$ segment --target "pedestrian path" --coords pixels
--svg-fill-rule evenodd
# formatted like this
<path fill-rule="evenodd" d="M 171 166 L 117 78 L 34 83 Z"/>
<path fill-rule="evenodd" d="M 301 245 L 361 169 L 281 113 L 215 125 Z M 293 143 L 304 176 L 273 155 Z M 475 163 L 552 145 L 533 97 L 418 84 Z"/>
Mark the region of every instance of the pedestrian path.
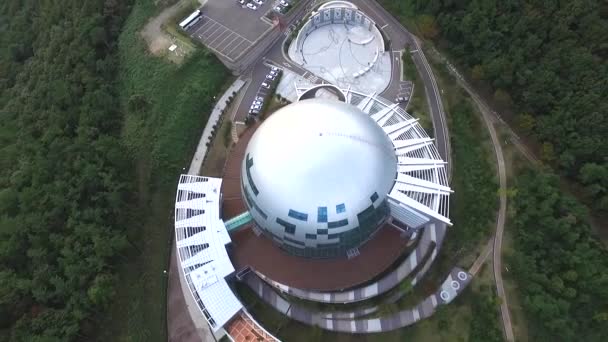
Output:
<path fill-rule="evenodd" d="M 228 88 L 217 102 L 209 117 L 194 155 L 187 173 L 193 175 L 198 175 L 207 152 L 208 148 L 207 143 L 211 141 L 214 127 L 220 119 L 229 97 L 235 92 L 238 92 L 244 85 L 246 82 L 239 78 L 233 82 L 233 84 Z"/>
<path fill-rule="evenodd" d="M 432 315 L 438 306 L 448 304 L 464 290 L 471 280 L 472 276 L 462 269 L 455 267 L 451 271 L 437 291 L 426 298 L 414 307 L 381 317 L 352 319 L 349 317 L 361 317 L 361 312 L 345 312 L 337 313 L 335 318 L 331 314 L 317 312 L 293 303 L 291 303 L 275 292 L 273 288 L 268 285 L 253 273 L 249 273 L 245 278 L 247 285 L 265 302 L 281 313 L 296 321 L 313 326 L 317 326 L 325 330 L 349 333 L 371 333 L 384 332 L 399 329 L 413 324 Z M 371 314 L 374 310 L 366 309 L 363 313 Z"/>

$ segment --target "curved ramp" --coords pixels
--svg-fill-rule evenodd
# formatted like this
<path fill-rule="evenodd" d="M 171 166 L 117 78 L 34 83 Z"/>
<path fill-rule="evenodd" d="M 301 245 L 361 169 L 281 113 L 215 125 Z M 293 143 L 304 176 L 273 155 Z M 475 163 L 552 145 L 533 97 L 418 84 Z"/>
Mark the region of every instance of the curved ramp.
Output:
<path fill-rule="evenodd" d="M 472 278 L 467 272 L 455 266 L 444 281 L 440 288 L 433 294 L 426 298 L 415 307 L 382 317 L 365 319 L 338 319 L 328 318 L 327 314 L 315 312 L 289 302 L 279 295 L 269 286 L 260 279 L 250 274 L 245 281 L 253 291 L 269 305 L 290 318 L 302 323 L 319 327 L 326 330 L 349 333 L 373 333 L 390 331 L 408 326 L 420 320 L 431 316 L 438 306 L 448 304 L 464 290 Z M 345 313 L 340 313 L 343 318 Z M 352 315 L 357 315 L 353 311 Z"/>
<path fill-rule="evenodd" d="M 349 291 L 322 292 L 308 291 L 287 286 L 272 280 L 256 271 L 259 277 L 272 286 L 292 296 L 306 300 L 325 303 L 351 303 L 366 300 L 372 298 L 388 291 L 396 286 L 412 273 L 425 258 L 426 254 L 431 251 L 431 256 L 428 260 L 433 260 L 437 253 L 437 247 L 432 247 L 441 245 L 445 236 L 446 228 L 445 224 L 431 224 L 424 228 L 421 238 L 416 249 L 393 271 L 376 282 L 372 284 Z M 430 267 L 430 263 L 428 261 L 423 267 L 424 271 Z M 415 281 L 421 277 L 417 275 Z"/>

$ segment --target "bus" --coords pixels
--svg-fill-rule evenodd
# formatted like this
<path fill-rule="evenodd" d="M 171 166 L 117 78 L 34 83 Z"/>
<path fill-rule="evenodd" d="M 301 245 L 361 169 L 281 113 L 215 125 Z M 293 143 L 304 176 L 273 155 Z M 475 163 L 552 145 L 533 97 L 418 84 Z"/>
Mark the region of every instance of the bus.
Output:
<path fill-rule="evenodd" d="M 188 29 L 195 24 L 202 18 L 201 16 L 201 12 L 200 10 L 196 10 L 180 23 L 179 25 L 181 29 L 186 30 Z"/>

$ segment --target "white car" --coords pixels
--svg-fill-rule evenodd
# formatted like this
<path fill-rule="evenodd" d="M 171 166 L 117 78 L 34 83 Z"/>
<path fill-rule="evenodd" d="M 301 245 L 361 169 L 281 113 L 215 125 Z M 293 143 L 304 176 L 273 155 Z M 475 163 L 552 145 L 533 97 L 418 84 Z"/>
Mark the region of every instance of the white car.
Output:
<path fill-rule="evenodd" d="M 278 75 L 278 71 L 272 70 L 269 72 L 269 75 L 275 76 Z"/>
<path fill-rule="evenodd" d="M 251 104 L 254 106 L 261 106 L 263 103 L 260 101 L 255 101 Z"/>
<path fill-rule="evenodd" d="M 279 70 L 279 68 L 275 66 L 272 66 L 270 67 L 272 71 L 278 72 Z"/>
<path fill-rule="evenodd" d="M 270 80 L 274 80 L 275 79 L 275 75 L 269 74 L 267 76 L 266 74 L 266 79 Z"/>
<path fill-rule="evenodd" d="M 253 111 L 262 109 L 261 108 L 261 106 L 259 105 L 252 105 L 252 107 L 250 109 Z"/>
<path fill-rule="evenodd" d="M 270 87 L 270 85 L 268 83 L 264 82 L 260 85 L 264 88 L 269 89 Z"/>
<path fill-rule="evenodd" d="M 255 101 L 263 102 L 264 100 L 265 99 L 261 96 L 256 96 Z"/>
<path fill-rule="evenodd" d="M 238 3 L 242 5 L 244 5 L 246 2 L 246 0 L 238 0 Z"/>
<path fill-rule="evenodd" d="M 261 0 L 253 0 L 254 3 L 258 5 L 262 5 L 263 3 L 263 1 Z"/>
<path fill-rule="evenodd" d="M 407 96 L 400 96 L 396 98 L 396 103 L 402 103 L 406 102 L 409 98 L 409 96 L 405 95 Z"/>
<path fill-rule="evenodd" d="M 283 6 L 288 6 L 289 4 L 288 2 L 284 0 L 280 0 L 280 4 Z"/>
<path fill-rule="evenodd" d="M 282 14 L 283 12 L 283 8 L 285 7 L 278 6 L 277 5 L 274 9 L 275 12 L 280 13 Z"/>
<path fill-rule="evenodd" d="M 257 6 L 252 3 L 248 3 L 246 6 L 246 7 L 251 9 L 253 10 L 257 10 Z"/>

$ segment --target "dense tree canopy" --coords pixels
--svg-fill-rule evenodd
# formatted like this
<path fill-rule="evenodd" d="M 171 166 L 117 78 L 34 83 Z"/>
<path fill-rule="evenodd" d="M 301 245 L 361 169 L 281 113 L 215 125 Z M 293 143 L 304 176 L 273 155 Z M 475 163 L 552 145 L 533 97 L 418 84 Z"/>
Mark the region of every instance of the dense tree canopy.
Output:
<path fill-rule="evenodd" d="M 498 202 L 498 185 L 495 179 L 494 172 L 489 154 L 484 145 L 479 144 L 480 134 L 483 130 L 480 120 L 475 114 L 469 102 L 463 101 L 451 107 L 452 118 L 451 123 L 451 139 L 454 164 L 459 166 L 454 169 L 452 185 L 455 190 L 454 194 L 451 198 L 451 213 L 454 220 L 454 224 L 458 229 L 458 233 L 449 238 L 454 242 L 453 246 L 462 249 L 474 248 L 483 238 L 488 237 L 494 226 L 492 222 L 494 218 Z"/>
<path fill-rule="evenodd" d="M 118 138 L 121 120 L 113 84 L 116 60 L 113 56 L 115 41 L 125 11 L 124 2 L 112 0 L 8 0 L 0 2 L 0 153 L 0 297 L 0 337 L 16 341 L 49 341 L 74 339 L 79 332 L 82 322 L 107 303 L 113 292 L 113 277 L 110 265 L 127 242 L 122 221 L 128 186 L 125 181 L 129 163 L 122 152 Z"/>
<path fill-rule="evenodd" d="M 608 334 L 608 251 L 591 235 L 591 231 L 585 219 L 588 215 L 584 207 L 574 199 L 562 194 L 559 189 L 557 176 L 529 171 L 519 177 L 516 194 L 513 203 L 515 213 L 514 217 L 515 251 L 513 259 L 513 270 L 517 277 L 523 297 L 523 304 L 529 324 L 530 339 L 534 341 L 602 341 Z"/>
<path fill-rule="evenodd" d="M 608 210 L 608 191 L 604 182 L 600 190 L 590 178 L 584 166 L 594 164 L 595 172 L 606 174 L 608 170 L 608 145 L 604 142 L 608 133 L 608 64 L 606 60 L 608 50 L 608 2 L 599 0 L 550 1 L 532 0 L 418 0 L 413 2 L 396 0 L 379 0 L 395 13 L 405 16 L 413 16 L 422 34 L 430 38 L 436 37 L 447 46 L 450 53 L 471 70 L 471 77 L 477 80 L 485 80 L 492 86 L 496 102 L 503 105 L 513 105 L 519 114 L 523 116 L 524 129 L 533 132 L 542 144 L 543 156 L 549 162 L 557 166 L 566 174 L 586 186 L 599 209 Z M 432 23 L 436 22 L 440 33 L 435 33 Z"/>

